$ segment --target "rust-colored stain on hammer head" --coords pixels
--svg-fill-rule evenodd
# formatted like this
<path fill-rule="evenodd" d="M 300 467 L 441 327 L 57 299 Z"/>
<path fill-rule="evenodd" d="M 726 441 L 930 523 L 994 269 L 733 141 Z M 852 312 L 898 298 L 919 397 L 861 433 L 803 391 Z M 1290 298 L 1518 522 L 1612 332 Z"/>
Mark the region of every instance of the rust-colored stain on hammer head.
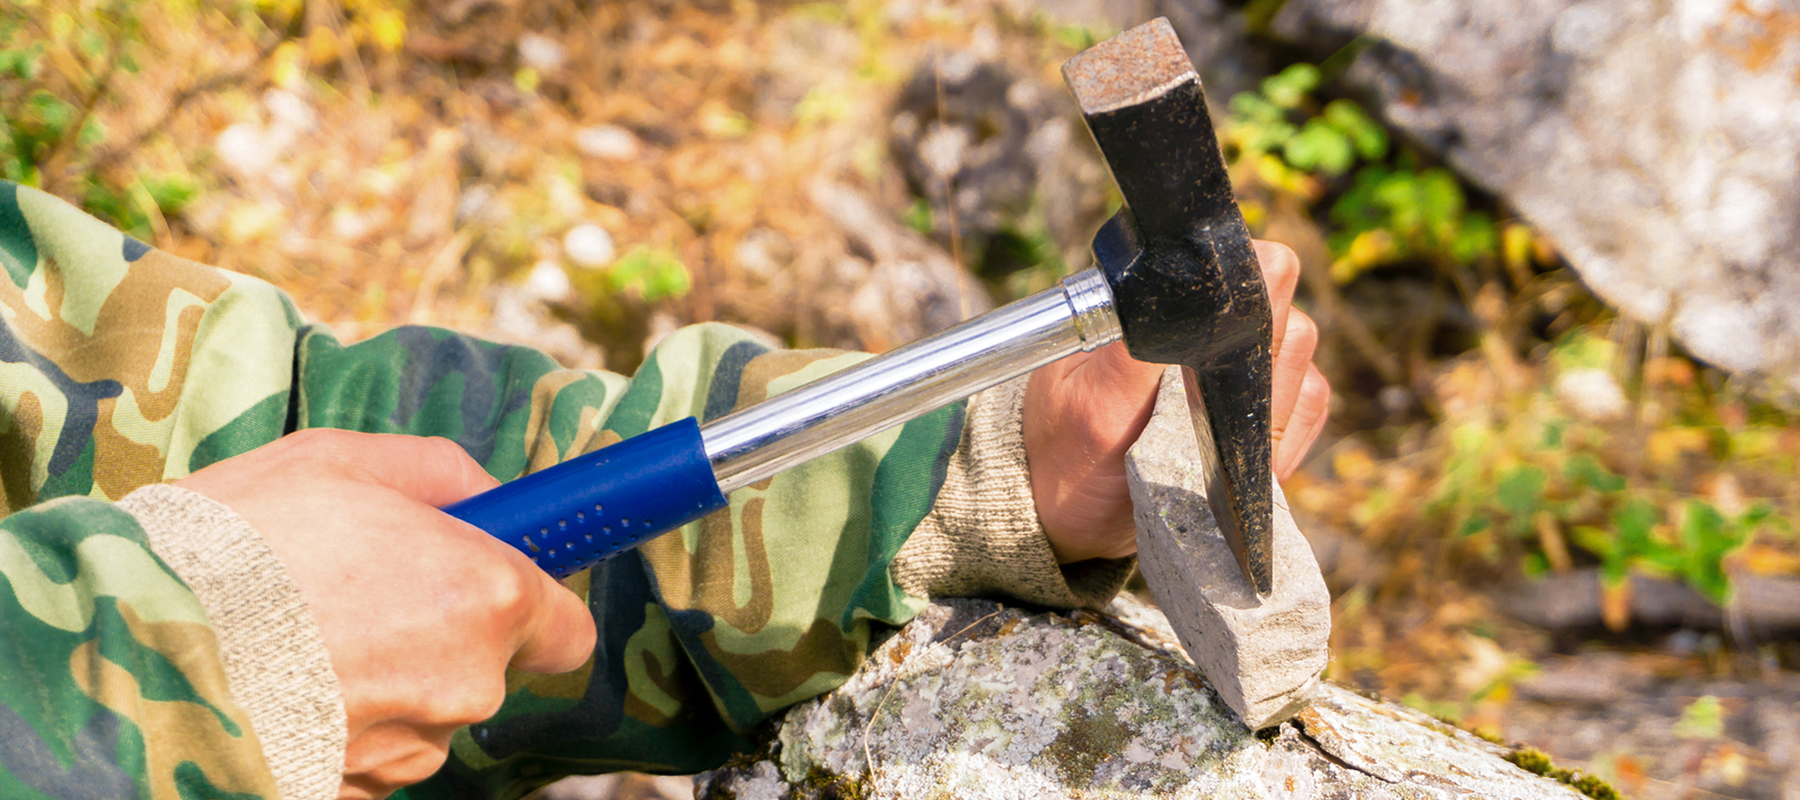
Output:
<path fill-rule="evenodd" d="M 1074 56 L 1063 67 L 1064 77 L 1078 101 L 1084 114 L 1096 114 L 1139 103 L 1163 93 L 1172 87 L 1197 76 L 1168 19 L 1160 17 L 1122 33 Z"/>

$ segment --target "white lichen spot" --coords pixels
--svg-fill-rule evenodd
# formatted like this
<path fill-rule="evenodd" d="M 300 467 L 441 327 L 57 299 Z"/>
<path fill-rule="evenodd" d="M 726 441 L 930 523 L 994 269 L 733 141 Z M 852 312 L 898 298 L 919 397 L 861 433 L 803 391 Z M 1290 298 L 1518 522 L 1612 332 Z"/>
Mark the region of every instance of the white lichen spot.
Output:
<path fill-rule="evenodd" d="M 739 800 L 779 800 L 787 795 L 788 786 L 772 762 L 758 762 L 752 769 L 750 777 L 736 784 L 732 788 Z"/>

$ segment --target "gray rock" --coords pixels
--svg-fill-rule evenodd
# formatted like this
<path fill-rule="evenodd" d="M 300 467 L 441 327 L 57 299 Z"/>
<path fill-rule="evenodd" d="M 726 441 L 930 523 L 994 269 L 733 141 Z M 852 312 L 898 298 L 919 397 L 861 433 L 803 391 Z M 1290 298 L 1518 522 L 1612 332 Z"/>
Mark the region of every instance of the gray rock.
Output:
<path fill-rule="evenodd" d="M 1461 173 L 1503 197 L 1556 243 L 1593 290 L 1630 317 L 1671 330 L 1693 353 L 1717 365 L 1800 390 L 1800 135 L 1800 38 L 1782 34 L 1800 20 L 1800 3 L 1790 0 L 1748 3 L 1683 0 L 1662 5 L 1619 0 L 1508 0 L 1496 3 L 1446 3 L 1435 0 L 1289 0 L 1274 21 L 1275 32 L 1321 56 L 1360 36 L 1371 42 L 1345 76 L 1351 84 L 1372 94 L 1384 118 L 1444 157 Z"/>
<path fill-rule="evenodd" d="M 928 239 L 901 224 L 855 188 L 821 179 L 808 189 L 814 204 L 837 224 L 859 254 L 868 256 L 867 261 L 852 257 L 840 272 L 850 284 L 848 306 L 859 341 L 865 349 L 886 350 L 943 330 L 992 308 L 992 303 L 978 282 Z"/>
<path fill-rule="evenodd" d="M 1179 366 L 1166 370 L 1151 420 L 1125 458 L 1138 531 L 1139 567 L 1185 648 L 1220 697 L 1252 729 L 1264 728 L 1292 717 L 1310 702 L 1329 657 L 1331 598 L 1309 543 L 1295 525 L 1278 485 L 1274 487 L 1273 586 L 1269 596 L 1259 596 L 1238 565 L 1211 512 L 1205 494 L 1206 480 Z"/>
<path fill-rule="evenodd" d="M 788 711 L 762 753 L 699 777 L 698 798 L 941 797 L 970 798 L 1240 798 L 1349 796 L 1375 798 L 1581 798 L 1569 787 L 1520 770 L 1503 759 L 1507 749 L 1437 722 L 1415 711 L 1324 684 L 1314 705 L 1295 719 L 1258 735 L 1243 726 L 1192 666 L 1154 610 L 1123 598 L 1111 614 L 1034 614 L 984 601 L 952 600 L 934 604 L 878 648 L 841 689 Z"/>

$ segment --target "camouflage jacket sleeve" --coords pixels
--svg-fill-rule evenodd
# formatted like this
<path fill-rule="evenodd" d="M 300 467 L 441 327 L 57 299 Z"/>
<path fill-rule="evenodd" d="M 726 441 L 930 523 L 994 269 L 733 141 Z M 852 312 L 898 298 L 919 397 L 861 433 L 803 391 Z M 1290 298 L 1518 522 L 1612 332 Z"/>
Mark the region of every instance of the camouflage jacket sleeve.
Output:
<path fill-rule="evenodd" d="M 157 552 L 137 520 L 111 502 L 140 486 L 180 475 L 220 447 L 210 435 L 291 385 L 294 332 L 300 321 L 283 296 L 266 285 L 173 259 L 149 249 L 42 193 L 0 182 L 0 482 L 0 735 L 0 797 L 275 797 L 278 789 L 249 716 L 230 690 L 216 627 L 193 592 Z"/>
<path fill-rule="evenodd" d="M 446 436 L 458 443 L 504 480 L 687 415 L 708 419 L 862 359 L 840 352 L 775 352 L 728 326 L 697 326 L 668 337 L 634 378 L 560 369 L 544 355 L 432 329 L 404 328 L 349 346 L 303 321 L 285 297 L 262 282 L 186 262 L 143 246 L 41 192 L 0 182 L 0 431 L 5 523 L 0 552 L 6 571 L 0 602 L 0 683 L 22 694 L 0 693 L 0 723 L 34 735 L 0 737 L 0 780 L 43 787 L 90 769 L 118 775 L 150 796 L 181 797 L 204 785 L 250 796 L 272 796 L 255 741 L 218 679 L 218 647 L 192 594 L 146 544 L 141 526 L 105 502 L 249 450 L 302 426 Z M 732 495 L 731 508 L 568 581 L 590 604 L 601 634 L 594 661 L 571 675 L 513 677 L 508 703 L 495 721 L 458 733 L 450 766 L 417 795 L 515 796 L 560 774 L 623 768 L 693 772 L 747 745 L 746 732 L 782 708 L 837 686 L 865 655 L 872 624 L 905 622 L 922 602 L 896 585 L 888 566 L 931 505 L 961 434 L 963 409 L 955 405 Z M 229 744 L 152 722 L 164 707 L 210 719 Z M 56 706 L 36 685 L 65 687 Z M 54 604 L 30 595 L 53 589 Z"/>

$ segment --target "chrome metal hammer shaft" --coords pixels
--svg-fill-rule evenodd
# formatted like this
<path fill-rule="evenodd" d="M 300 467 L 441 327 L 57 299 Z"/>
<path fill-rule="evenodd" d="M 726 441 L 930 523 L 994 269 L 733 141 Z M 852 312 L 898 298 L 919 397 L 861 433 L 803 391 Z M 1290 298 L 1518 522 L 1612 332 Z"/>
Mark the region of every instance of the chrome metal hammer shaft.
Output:
<path fill-rule="evenodd" d="M 1167 22 L 1160 19 L 1102 43 L 1069 61 L 1064 73 L 1125 197 L 1127 207 L 1103 228 L 1093 244 L 1098 266 L 1065 279 L 1058 286 L 699 427 L 690 418 L 511 483 L 447 509 L 518 547 L 554 574 L 573 572 L 722 506 L 725 494 L 1074 353 L 1123 339 L 1135 358 L 1187 366 L 1202 397 L 1189 396 L 1208 462 L 1209 501 L 1248 579 L 1263 594 L 1270 589 L 1270 309 L 1247 231 L 1235 205 L 1197 79 Z"/>

